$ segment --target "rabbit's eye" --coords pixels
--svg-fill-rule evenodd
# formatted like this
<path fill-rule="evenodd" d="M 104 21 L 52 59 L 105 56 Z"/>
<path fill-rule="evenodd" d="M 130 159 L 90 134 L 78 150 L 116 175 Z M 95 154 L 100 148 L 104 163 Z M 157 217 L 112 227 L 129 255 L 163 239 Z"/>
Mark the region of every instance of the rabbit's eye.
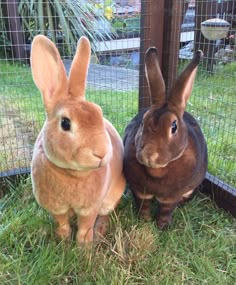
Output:
<path fill-rule="evenodd" d="M 171 127 L 171 133 L 174 134 L 176 133 L 177 129 L 177 124 L 176 120 L 172 122 Z"/>
<path fill-rule="evenodd" d="M 67 117 L 63 117 L 61 121 L 61 126 L 64 131 L 69 131 L 71 128 L 71 123 L 70 119 L 66 118 Z"/>

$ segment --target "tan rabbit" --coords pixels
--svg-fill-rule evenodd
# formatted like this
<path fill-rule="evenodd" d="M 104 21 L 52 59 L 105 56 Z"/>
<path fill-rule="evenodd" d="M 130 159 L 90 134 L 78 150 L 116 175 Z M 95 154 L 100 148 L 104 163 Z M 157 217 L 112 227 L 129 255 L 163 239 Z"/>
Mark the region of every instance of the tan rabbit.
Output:
<path fill-rule="evenodd" d="M 85 37 L 80 38 L 77 49 L 68 78 L 67 78 L 64 66 L 56 47 L 46 36 L 38 35 L 33 39 L 31 55 L 31 65 L 34 82 L 41 92 L 46 113 L 46 120 L 35 144 L 31 169 L 33 192 L 38 203 L 51 213 L 58 225 L 57 234 L 62 238 L 70 237 L 71 230 L 69 222 L 70 213 L 76 213 L 78 222 L 78 231 L 76 237 L 78 243 L 85 243 L 92 242 L 94 238 L 94 229 L 103 235 L 106 230 L 108 222 L 108 214 L 117 206 L 125 188 L 125 179 L 122 173 L 123 161 L 123 149 L 122 140 L 113 126 L 103 116 L 101 108 L 97 105 L 85 100 L 86 82 L 91 50 L 89 40 Z"/>
<path fill-rule="evenodd" d="M 179 76 L 172 87 L 166 95 L 165 85 L 158 62 L 156 48 L 151 47 L 147 52 L 145 58 L 145 63 L 146 73 L 151 99 L 151 107 L 142 111 L 130 122 L 125 131 L 124 144 L 125 148 L 124 155 L 124 172 L 128 183 L 134 195 L 137 207 L 141 215 L 146 219 L 150 219 L 150 200 L 155 197 L 159 203 L 159 214 L 157 218 L 157 223 L 160 228 L 165 228 L 171 223 L 172 213 L 176 206 L 180 203 L 188 199 L 204 178 L 207 168 L 207 148 L 205 140 L 200 128 L 197 122 L 189 113 L 185 112 L 187 101 L 191 94 L 193 84 L 198 65 L 202 56 L 202 52 L 198 51 L 191 62 Z"/>

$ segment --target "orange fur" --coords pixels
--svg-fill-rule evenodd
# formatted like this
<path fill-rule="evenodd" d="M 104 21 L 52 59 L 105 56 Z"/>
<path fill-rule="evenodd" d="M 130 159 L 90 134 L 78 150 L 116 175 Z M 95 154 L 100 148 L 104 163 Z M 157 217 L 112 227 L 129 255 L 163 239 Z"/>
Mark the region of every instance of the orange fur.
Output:
<path fill-rule="evenodd" d="M 101 108 L 96 104 L 86 101 L 84 97 L 87 74 L 90 56 L 90 43 L 84 36 L 79 40 L 77 52 L 73 61 L 69 78 L 67 79 L 63 65 L 58 52 L 54 44 L 44 36 L 40 35 L 35 37 L 32 45 L 31 62 L 33 76 L 35 83 L 41 92 L 47 115 L 46 121 L 36 141 L 32 161 L 32 174 L 33 192 L 38 203 L 52 214 L 58 225 L 57 234 L 64 239 L 70 235 L 69 216 L 72 210 L 78 217 L 78 224 L 77 242 L 81 243 L 93 241 L 93 229 L 98 215 L 108 215 L 117 205 L 124 191 L 125 185 L 125 179 L 122 172 L 123 164 L 123 147 L 121 139 L 113 126 L 103 116 Z M 63 118 L 68 118 L 70 122 L 70 131 L 65 131 L 61 125 Z"/>

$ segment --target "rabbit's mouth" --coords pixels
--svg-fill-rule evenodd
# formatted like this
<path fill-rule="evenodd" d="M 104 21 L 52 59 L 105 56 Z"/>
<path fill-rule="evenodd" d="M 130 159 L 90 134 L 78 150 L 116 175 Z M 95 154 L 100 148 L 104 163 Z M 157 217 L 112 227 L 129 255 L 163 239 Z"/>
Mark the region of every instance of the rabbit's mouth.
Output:
<path fill-rule="evenodd" d="M 73 161 L 69 162 L 67 167 L 64 168 L 66 168 L 79 171 L 86 171 L 93 170 L 104 167 L 109 163 L 111 157 L 108 152 L 103 158 L 99 158 L 95 156 L 94 155 L 90 161 L 82 161 L 76 162 L 78 161 Z"/>
<path fill-rule="evenodd" d="M 156 169 L 161 168 L 165 168 L 168 164 L 169 163 L 164 164 L 152 163 L 147 163 L 139 161 L 140 163 L 149 168 Z"/>
<path fill-rule="evenodd" d="M 151 153 L 145 153 L 145 151 L 144 149 L 139 151 L 137 151 L 136 156 L 137 161 L 141 164 L 149 168 L 157 169 L 158 168 L 164 168 L 172 162 L 176 161 L 177 160 L 182 156 L 186 149 L 186 147 L 184 147 L 182 151 L 177 155 L 172 157 L 171 155 L 170 155 L 164 159 L 161 158 L 158 152 Z"/>
<path fill-rule="evenodd" d="M 58 167 L 61 168 L 74 171 L 85 172 L 92 170 L 93 170 L 106 166 L 107 162 L 104 160 L 100 160 L 93 163 L 84 163 L 82 164 L 75 161 L 65 162 L 54 160 L 51 161 L 51 162 Z"/>
<path fill-rule="evenodd" d="M 107 152 L 102 154 L 102 155 L 99 154 L 90 150 L 85 149 L 80 151 L 78 154 L 71 162 L 72 166 L 74 163 L 75 170 L 82 171 L 97 169 L 103 167 L 104 167 L 110 162 L 112 155 L 112 148 L 108 148 Z"/>
<path fill-rule="evenodd" d="M 152 168 L 163 168 L 167 166 L 169 164 L 165 162 L 162 163 L 158 162 L 158 157 L 159 157 L 158 153 L 154 153 L 151 155 L 146 155 L 142 152 L 137 152 L 136 154 L 136 158 L 139 163 L 147 167 Z"/>
<path fill-rule="evenodd" d="M 63 157 L 58 158 L 58 153 L 57 156 L 56 156 L 46 151 L 45 152 L 47 159 L 57 167 L 69 170 L 76 171 L 84 172 L 97 169 L 106 166 L 109 162 L 112 156 L 112 151 L 109 150 L 103 157 L 101 157 L 97 155 L 92 152 L 87 150 L 81 153 L 81 152 L 76 154 L 76 155 L 66 159 Z"/>

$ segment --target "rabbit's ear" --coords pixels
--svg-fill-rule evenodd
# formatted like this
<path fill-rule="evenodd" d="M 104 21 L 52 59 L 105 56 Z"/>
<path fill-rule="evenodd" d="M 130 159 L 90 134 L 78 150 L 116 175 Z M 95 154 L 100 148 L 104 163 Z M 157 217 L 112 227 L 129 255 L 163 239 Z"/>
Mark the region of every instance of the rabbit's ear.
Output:
<path fill-rule="evenodd" d="M 151 100 L 151 104 L 160 107 L 166 102 L 165 85 L 159 64 L 158 60 L 157 49 L 154 47 L 152 47 L 147 50 L 145 57 L 145 66 L 146 76 L 148 83 Z"/>
<path fill-rule="evenodd" d="M 36 85 L 41 92 L 46 111 L 50 111 L 56 104 L 65 94 L 68 85 L 67 80 L 65 69 L 59 53 L 54 43 L 46 37 L 42 35 L 37 35 L 34 39 L 32 43 L 31 56 L 31 66 L 33 78 Z"/>
<path fill-rule="evenodd" d="M 69 76 L 69 91 L 72 96 L 79 96 L 83 98 L 85 94 L 86 83 L 87 79 L 88 69 L 90 61 L 91 48 L 89 40 L 85 37 L 84 36 L 79 39 L 75 56 L 73 60 Z"/>
<path fill-rule="evenodd" d="M 170 93 L 168 97 L 168 103 L 175 106 L 179 112 L 183 114 L 183 111 L 184 113 L 186 107 L 187 101 L 191 94 L 194 81 L 197 70 L 198 65 L 200 61 L 203 56 L 202 50 L 198 50 L 195 54 L 192 60 L 183 71 L 177 78 L 173 86 L 170 91 Z"/>

